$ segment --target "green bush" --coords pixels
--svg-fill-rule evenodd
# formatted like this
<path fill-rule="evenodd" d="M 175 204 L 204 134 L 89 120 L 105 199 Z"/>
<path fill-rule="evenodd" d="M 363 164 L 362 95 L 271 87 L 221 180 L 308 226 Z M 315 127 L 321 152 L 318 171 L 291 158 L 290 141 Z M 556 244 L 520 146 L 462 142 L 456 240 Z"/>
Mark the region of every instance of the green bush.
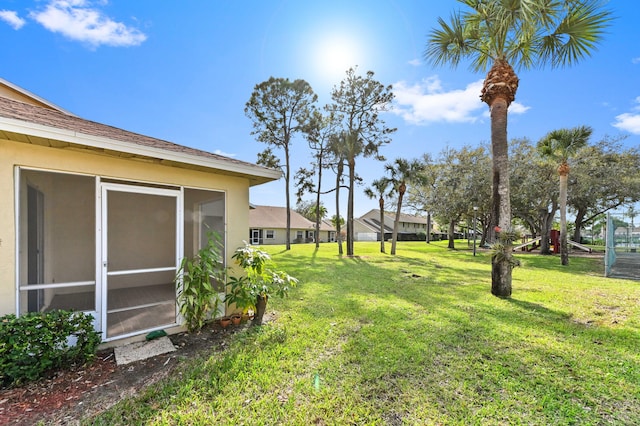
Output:
<path fill-rule="evenodd" d="M 92 360 L 95 356 L 97 348 L 101 341 L 100 334 L 93 329 L 93 315 L 80 312 L 57 310 L 44 313 L 28 313 L 17 317 L 12 314 L 0 317 L 0 382 L 3 386 L 14 385 L 40 378 L 52 370 L 57 369 L 75 362 L 84 362 Z"/>
<path fill-rule="evenodd" d="M 222 238 L 219 234 L 213 231 L 207 231 L 207 245 L 200 250 L 194 258 L 184 258 L 178 271 L 175 281 L 178 291 L 178 301 L 180 313 L 184 318 L 189 332 L 197 331 L 203 327 L 211 313 L 215 315 L 221 302 L 216 289 L 216 284 L 225 283 L 226 275 L 224 266 Z"/>
<path fill-rule="evenodd" d="M 275 295 L 283 298 L 288 295 L 290 288 L 297 286 L 298 280 L 285 272 L 271 269 L 274 265 L 268 253 L 246 243 L 237 249 L 232 257 L 238 265 L 244 269 L 246 276 L 236 277 L 229 277 L 230 292 L 226 295 L 226 302 L 235 304 L 244 310 L 251 307 L 255 308 L 255 315 L 252 325 L 261 325 L 263 316 L 266 309 L 266 304 L 269 297 Z"/>

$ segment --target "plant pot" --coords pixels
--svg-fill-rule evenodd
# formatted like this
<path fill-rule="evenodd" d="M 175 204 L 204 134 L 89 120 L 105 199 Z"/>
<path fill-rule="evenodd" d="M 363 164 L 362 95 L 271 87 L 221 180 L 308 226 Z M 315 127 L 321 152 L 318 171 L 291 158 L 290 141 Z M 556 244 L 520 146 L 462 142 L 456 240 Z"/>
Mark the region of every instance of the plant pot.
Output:
<path fill-rule="evenodd" d="M 248 322 L 248 321 L 253 319 L 253 313 L 249 314 L 250 313 L 243 313 L 241 318 L 241 322 L 244 323 Z"/>
<path fill-rule="evenodd" d="M 239 325 L 241 322 L 241 315 L 237 314 L 235 314 L 231 316 L 231 321 L 233 324 L 234 325 Z"/>
<path fill-rule="evenodd" d="M 232 321 L 230 317 L 226 317 L 226 316 L 219 319 L 219 324 L 220 324 L 222 328 L 224 328 L 228 327 L 231 323 Z"/>

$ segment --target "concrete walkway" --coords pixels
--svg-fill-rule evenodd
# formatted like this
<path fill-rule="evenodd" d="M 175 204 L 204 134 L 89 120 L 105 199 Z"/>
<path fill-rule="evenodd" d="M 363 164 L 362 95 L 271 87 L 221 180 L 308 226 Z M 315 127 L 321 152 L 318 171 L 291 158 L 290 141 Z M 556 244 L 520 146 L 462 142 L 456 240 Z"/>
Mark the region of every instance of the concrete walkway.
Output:
<path fill-rule="evenodd" d="M 113 348 L 117 365 L 122 365 L 170 352 L 175 351 L 176 349 L 170 339 L 166 336 L 149 341 L 137 342 Z"/>

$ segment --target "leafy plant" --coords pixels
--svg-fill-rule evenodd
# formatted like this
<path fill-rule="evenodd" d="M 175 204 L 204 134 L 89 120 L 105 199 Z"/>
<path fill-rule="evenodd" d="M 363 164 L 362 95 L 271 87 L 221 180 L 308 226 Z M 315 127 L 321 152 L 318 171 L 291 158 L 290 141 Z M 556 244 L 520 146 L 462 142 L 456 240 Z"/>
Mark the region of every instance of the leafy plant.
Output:
<path fill-rule="evenodd" d="M 511 270 L 521 265 L 520 261 L 512 255 L 513 242 L 520 238 L 520 234 L 516 231 L 512 229 L 501 229 L 497 227 L 496 228 L 498 239 L 495 243 L 490 246 L 491 250 L 491 258 L 500 263 L 505 262 Z"/>
<path fill-rule="evenodd" d="M 222 301 L 215 286 L 216 283 L 224 283 L 226 277 L 222 252 L 222 241 L 220 235 L 211 230 L 207 234 L 207 245 L 199 250 L 194 258 L 184 258 L 179 269 L 175 280 L 178 287 L 178 301 L 180 314 L 184 317 L 188 331 L 192 332 L 201 329 L 209 317 L 210 312 L 217 312 L 219 305 Z"/>
<path fill-rule="evenodd" d="M 245 311 L 251 308 L 255 308 L 255 314 L 253 325 L 261 325 L 268 298 L 273 295 L 283 298 L 288 294 L 290 288 L 297 284 L 298 280 L 285 272 L 272 269 L 274 265 L 268 253 L 250 245 L 246 241 L 244 246 L 237 249 L 232 257 L 238 265 L 244 269 L 246 275 L 239 277 L 232 276 L 229 280 L 230 290 L 225 300 L 230 303 L 234 303 Z"/>
<path fill-rule="evenodd" d="M 24 314 L 18 317 L 12 314 L 0 317 L 0 384 L 7 385 L 16 384 L 37 379 L 54 369 L 60 368 L 74 362 L 84 362 L 92 360 L 101 341 L 100 334 L 94 330 L 92 315 L 81 312 L 57 310 L 44 313 L 37 312 Z"/>

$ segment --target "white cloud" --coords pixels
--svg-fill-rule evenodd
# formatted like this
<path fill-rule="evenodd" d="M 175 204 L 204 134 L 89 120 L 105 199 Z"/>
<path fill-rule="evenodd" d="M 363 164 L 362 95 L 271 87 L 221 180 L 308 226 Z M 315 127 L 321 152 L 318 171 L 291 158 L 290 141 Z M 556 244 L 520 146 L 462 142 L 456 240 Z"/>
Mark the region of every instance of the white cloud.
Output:
<path fill-rule="evenodd" d="M 620 130 L 627 131 L 634 134 L 640 135 L 640 96 L 635 99 L 635 101 L 638 105 L 632 109 L 633 112 L 621 114 L 615 117 L 616 121 L 612 125 Z"/>
<path fill-rule="evenodd" d="M 414 124 L 427 124 L 431 122 L 475 122 L 478 118 L 478 112 L 483 106 L 479 96 L 482 85 L 482 80 L 469 84 L 464 90 L 443 91 L 439 77 L 435 76 L 413 85 L 409 85 L 403 81 L 393 84 L 393 91 L 395 95 L 395 102 L 396 106 L 392 111 L 403 117 L 405 121 Z"/>
<path fill-rule="evenodd" d="M 233 154 L 227 153 L 219 149 L 217 149 L 213 151 L 214 154 L 223 156 L 227 157 L 232 158 L 236 157 L 237 154 Z"/>
<path fill-rule="evenodd" d="M 632 59 L 632 63 L 635 64 L 640 63 L 640 57 L 637 57 Z"/>
<path fill-rule="evenodd" d="M 407 122 L 420 125 L 443 121 L 453 123 L 473 123 L 484 117 L 488 117 L 488 107 L 479 99 L 484 80 L 479 80 L 469 84 L 463 89 L 445 91 L 438 76 L 434 76 L 412 86 L 403 81 L 393 84 L 393 91 L 395 95 L 395 107 L 392 111 L 404 118 Z M 509 108 L 509 113 L 521 114 L 525 112 L 530 108 L 514 101 Z"/>
<path fill-rule="evenodd" d="M 70 39 L 85 42 L 94 47 L 101 45 L 120 46 L 137 46 L 146 40 L 147 36 L 136 28 L 128 27 L 122 23 L 114 21 L 92 5 L 89 0 L 50 0 L 46 7 L 40 11 L 31 13 L 30 16 L 50 31 L 62 34 Z M 105 4 L 104 0 L 99 4 Z"/>
<path fill-rule="evenodd" d="M 522 114 L 524 113 L 530 109 L 531 108 L 520 103 L 514 101 L 509 105 L 508 112 L 511 114 Z"/>
<path fill-rule="evenodd" d="M 15 11 L 4 10 L 0 10 L 0 20 L 4 21 L 17 31 L 24 26 L 26 22 L 25 20 L 19 17 Z"/>
<path fill-rule="evenodd" d="M 421 61 L 418 59 L 413 59 L 409 61 L 408 60 L 408 65 L 409 64 L 413 66 L 419 66 L 421 65 Z"/>

